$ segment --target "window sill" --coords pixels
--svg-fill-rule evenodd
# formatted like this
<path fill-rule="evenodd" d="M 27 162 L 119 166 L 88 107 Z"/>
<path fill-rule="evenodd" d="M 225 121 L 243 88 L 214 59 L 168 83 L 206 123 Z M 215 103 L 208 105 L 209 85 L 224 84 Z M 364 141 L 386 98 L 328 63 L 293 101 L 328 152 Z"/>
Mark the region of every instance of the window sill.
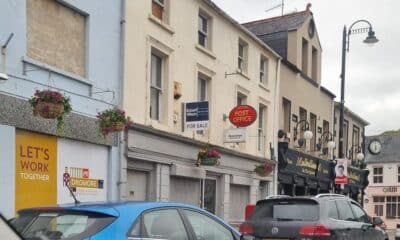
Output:
<path fill-rule="evenodd" d="M 211 58 L 215 60 L 216 58 L 216 56 L 209 50 L 202 46 L 198 44 L 197 45 L 196 43 L 195 48 L 198 50 Z"/>
<path fill-rule="evenodd" d="M 270 92 L 270 91 L 266 85 L 261 83 L 259 83 L 259 87 L 268 92 Z"/>
<path fill-rule="evenodd" d="M 63 70 L 45 63 L 32 59 L 28 57 L 24 56 L 21 61 L 25 64 L 28 64 L 33 65 L 41 69 L 49 71 L 49 72 L 57 74 L 68 78 L 87 85 L 92 86 L 94 82 L 89 81 L 88 79 L 78 75 Z M 27 74 L 25 73 L 30 71 L 30 69 L 26 69 L 24 65 L 23 70 L 24 68 L 23 73 L 25 75 Z"/>
<path fill-rule="evenodd" d="M 241 70 L 238 68 L 237 67 L 236 73 L 241 76 L 247 79 L 248 80 L 250 80 L 250 78 L 247 74 L 247 73 L 242 70 Z"/>
<path fill-rule="evenodd" d="M 169 25 L 163 22 L 162 21 L 151 14 L 148 15 L 149 20 L 159 26 L 164 30 L 168 32 L 169 34 L 173 35 L 175 32 Z"/>

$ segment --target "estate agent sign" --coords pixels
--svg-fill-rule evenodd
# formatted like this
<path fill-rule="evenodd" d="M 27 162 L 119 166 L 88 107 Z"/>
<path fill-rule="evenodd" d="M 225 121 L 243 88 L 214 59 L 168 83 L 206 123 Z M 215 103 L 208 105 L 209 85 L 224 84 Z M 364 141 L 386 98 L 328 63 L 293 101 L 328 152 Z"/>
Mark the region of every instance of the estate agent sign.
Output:
<path fill-rule="evenodd" d="M 209 119 L 209 105 L 208 101 L 203 101 L 205 102 L 196 102 L 186 103 L 185 106 L 185 117 L 184 121 L 185 123 L 184 127 L 185 131 L 196 130 L 204 130 L 208 129 Z"/>

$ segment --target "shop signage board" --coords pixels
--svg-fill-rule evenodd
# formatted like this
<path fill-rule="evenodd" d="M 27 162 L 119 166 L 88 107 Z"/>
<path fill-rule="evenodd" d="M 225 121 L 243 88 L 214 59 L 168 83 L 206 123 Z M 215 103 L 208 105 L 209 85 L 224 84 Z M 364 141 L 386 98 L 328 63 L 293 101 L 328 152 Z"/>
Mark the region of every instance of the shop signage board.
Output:
<path fill-rule="evenodd" d="M 233 129 L 226 129 L 224 132 L 224 143 L 236 143 L 245 142 L 246 140 L 246 129 L 244 128 L 235 128 Z"/>
<path fill-rule="evenodd" d="M 288 164 L 285 169 L 291 172 L 305 176 L 310 177 L 315 177 L 318 172 L 319 164 L 319 159 L 315 157 L 296 151 L 292 149 L 287 149 L 285 156 L 288 163 Z M 325 171 L 327 170 L 323 171 L 321 168 L 321 173 L 327 172 Z"/>
<path fill-rule="evenodd" d="M 185 131 L 202 130 L 206 130 L 208 129 L 209 121 L 209 105 L 208 101 L 205 101 L 201 102 L 195 102 L 185 103 L 184 106 L 184 129 Z"/>
<path fill-rule="evenodd" d="M 339 185 L 348 184 L 349 181 L 348 176 L 348 160 L 346 159 L 336 159 L 337 163 L 335 167 L 335 176 L 336 174 L 335 180 L 335 184 L 341 184 Z M 354 177 L 356 176 L 355 174 Z"/>
<path fill-rule="evenodd" d="M 254 123 L 254 122 L 257 118 L 257 113 L 255 109 L 251 106 L 247 105 L 239 105 L 232 109 L 229 114 L 229 119 L 232 124 L 238 127 L 245 127 L 249 126 Z"/>
<path fill-rule="evenodd" d="M 16 211 L 23 208 L 51 205 L 57 204 L 57 138 L 55 137 L 21 130 L 17 130 L 16 133 L 15 180 L 15 207 Z"/>

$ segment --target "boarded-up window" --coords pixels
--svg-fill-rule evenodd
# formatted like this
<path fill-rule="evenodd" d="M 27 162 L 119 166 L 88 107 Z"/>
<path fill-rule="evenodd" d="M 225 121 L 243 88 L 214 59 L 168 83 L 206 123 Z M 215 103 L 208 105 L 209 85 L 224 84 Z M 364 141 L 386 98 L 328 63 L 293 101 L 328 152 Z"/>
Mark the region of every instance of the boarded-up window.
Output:
<path fill-rule="evenodd" d="M 58 68 L 84 77 L 86 72 L 85 67 L 85 16 L 53 0 L 27 0 L 27 55 L 31 58 Z"/>

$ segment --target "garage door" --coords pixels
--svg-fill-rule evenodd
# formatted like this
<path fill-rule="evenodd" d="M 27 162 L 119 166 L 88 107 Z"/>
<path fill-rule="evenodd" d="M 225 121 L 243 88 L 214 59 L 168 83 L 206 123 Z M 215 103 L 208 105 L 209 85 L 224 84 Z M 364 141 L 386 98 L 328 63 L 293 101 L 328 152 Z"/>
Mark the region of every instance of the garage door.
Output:
<path fill-rule="evenodd" d="M 170 182 L 170 200 L 176 202 L 180 202 L 189 204 L 197 206 L 199 206 L 201 194 L 200 196 L 201 189 L 200 186 L 200 181 L 199 179 L 195 179 L 180 177 L 171 177 Z"/>
<path fill-rule="evenodd" d="M 148 191 L 149 173 L 144 171 L 131 170 L 127 170 L 127 194 L 128 200 L 133 201 L 139 201 L 148 200 Z"/>
<path fill-rule="evenodd" d="M 250 189 L 249 186 L 241 185 L 231 185 L 230 188 L 230 222 L 240 222 L 244 221 L 244 217 L 245 207 L 249 202 Z"/>

